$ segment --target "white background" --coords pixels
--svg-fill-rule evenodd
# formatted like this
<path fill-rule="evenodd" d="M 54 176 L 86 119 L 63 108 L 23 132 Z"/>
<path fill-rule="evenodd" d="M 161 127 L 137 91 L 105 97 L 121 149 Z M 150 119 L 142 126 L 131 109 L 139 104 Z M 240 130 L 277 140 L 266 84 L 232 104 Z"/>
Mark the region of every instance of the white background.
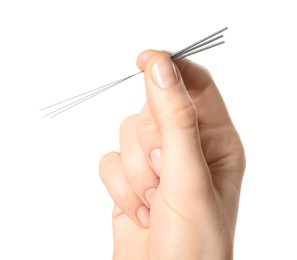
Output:
<path fill-rule="evenodd" d="M 118 149 L 118 126 L 126 116 L 139 112 L 145 99 L 143 79 L 140 75 L 55 118 L 49 119 L 43 117 L 40 108 L 136 72 L 135 60 L 139 52 L 148 48 L 164 49 L 176 51 L 203 37 L 228 25 L 229 29 L 225 34 L 226 44 L 204 53 L 195 55 L 191 59 L 208 67 L 222 93 L 245 146 L 247 157 L 247 168 L 244 180 L 235 243 L 235 259 L 297 259 L 296 243 L 297 223 L 296 155 L 297 140 L 296 114 L 297 110 L 296 95 L 297 82 L 296 77 L 296 14 L 295 1 L 188 1 L 162 1 L 158 0 L 142 1 L 124 0 L 103 1 L 79 0 L 23 1 L 1 0 L 0 5 L 0 225 L 0 260 L 17 259 L 111 259 L 112 253 L 111 213 L 112 202 L 98 176 L 98 165 L 100 157 L 106 152 Z"/>

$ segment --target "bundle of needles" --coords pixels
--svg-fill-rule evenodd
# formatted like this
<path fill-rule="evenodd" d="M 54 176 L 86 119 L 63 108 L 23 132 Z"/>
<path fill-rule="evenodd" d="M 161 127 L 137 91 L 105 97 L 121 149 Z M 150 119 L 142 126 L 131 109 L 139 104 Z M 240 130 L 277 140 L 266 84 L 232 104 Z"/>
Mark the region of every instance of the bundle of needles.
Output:
<path fill-rule="evenodd" d="M 96 88 L 88 91 L 67 99 L 46 107 L 42 108 L 41 111 L 49 110 L 51 107 L 52 111 L 43 116 L 51 118 L 54 117 L 87 100 L 115 86 L 143 72 L 141 71 L 136 73 L 121 79 L 102 86 Z M 172 60 L 176 61 L 206 50 L 215 47 L 224 43 L 224 41 L 217 41 L 223 37 L 222 32 L 228 29 L 228 26 L 194 43 L 186 47 L 179 51 L 174 53 L 170 56 Z"/>

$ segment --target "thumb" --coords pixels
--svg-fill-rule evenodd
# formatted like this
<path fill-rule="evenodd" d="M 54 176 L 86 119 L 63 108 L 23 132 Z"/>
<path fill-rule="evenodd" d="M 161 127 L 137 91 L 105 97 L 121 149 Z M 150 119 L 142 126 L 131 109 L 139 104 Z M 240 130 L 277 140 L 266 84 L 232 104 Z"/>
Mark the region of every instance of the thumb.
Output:
<path fill-rule="evenodd" d="M 175 64 L 166 53 L 158 53 L 151 58 L 146 65 L 145 72 L 145 79 L 148 103 L 150 109 L 153 117 L 160 130 L 162 143 L 162 163 L 160 175 L 160 185 L 169 189 L 177 195 L 186 194 L 192 196 L 195 194 L 201 196 L 201 193 L 208 194 L 211 187 L 211 179 L 208 167 L 203 155 L 200 141 L 196 107 L 192 101 L 184 84 L 180 73 Z"/>

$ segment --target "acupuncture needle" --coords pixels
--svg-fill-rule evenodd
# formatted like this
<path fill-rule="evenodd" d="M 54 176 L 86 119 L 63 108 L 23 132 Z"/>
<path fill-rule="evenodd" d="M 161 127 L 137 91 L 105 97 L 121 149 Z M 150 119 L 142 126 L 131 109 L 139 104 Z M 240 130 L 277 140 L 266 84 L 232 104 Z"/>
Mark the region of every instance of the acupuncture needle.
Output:
<path fill-rule="evenodd" d="M 121 83 L 143 72 L 144 71 L 140 71 L 136 73 L 121 79 L 88 91 L 72 97 L 56 103 L 46 107 L 42 108 L 41 111 L 49 109 L 70 101 L 74 99 L 78 100 L 73 101 L 68 104 L 54 110 L 54 111 L 48 113 L 43 117 L 49 117 L 51 118 L 56 116 L 83 102 Z M 216 36 L 229 28 L 227 27 L 222 29 L 194 43 L 184 48 L 179 51 L 174 53 L 170 56 L 172 60 L 176 61 L 187 57 L 200 52 L 213 48 L 219 45 L 224 44 L 224 41 L 214 42 L 224 37 L 222 35 Z"/>

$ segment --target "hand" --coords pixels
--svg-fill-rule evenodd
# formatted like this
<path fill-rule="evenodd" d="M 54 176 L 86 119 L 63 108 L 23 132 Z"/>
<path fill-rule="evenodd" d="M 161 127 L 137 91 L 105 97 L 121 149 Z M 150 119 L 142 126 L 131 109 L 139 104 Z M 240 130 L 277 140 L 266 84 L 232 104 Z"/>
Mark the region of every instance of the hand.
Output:
<path fill-rule="evenodd" d="M 115 203 L 113 213 L 114 259 L 163 259 L 193 260 L 198 259 L 232 259 L 234 234 L 237 216 L 241 183 L 245 167 L 245 160 L 243 146 L 229 116 L 221 96 L 210 75 L 204 68 L 187 60 L 181 60 L 173 63 L 167 53 L 148 50 L 139 55 L 137 62 L 139 69 L 144 71 L 147 96 L 147 102 L 139 115 L 130 116 L 122 123 L 120 131 L 120 153 L 113 152 L 102 157 L 100 165 L 100 175 Z"/>

